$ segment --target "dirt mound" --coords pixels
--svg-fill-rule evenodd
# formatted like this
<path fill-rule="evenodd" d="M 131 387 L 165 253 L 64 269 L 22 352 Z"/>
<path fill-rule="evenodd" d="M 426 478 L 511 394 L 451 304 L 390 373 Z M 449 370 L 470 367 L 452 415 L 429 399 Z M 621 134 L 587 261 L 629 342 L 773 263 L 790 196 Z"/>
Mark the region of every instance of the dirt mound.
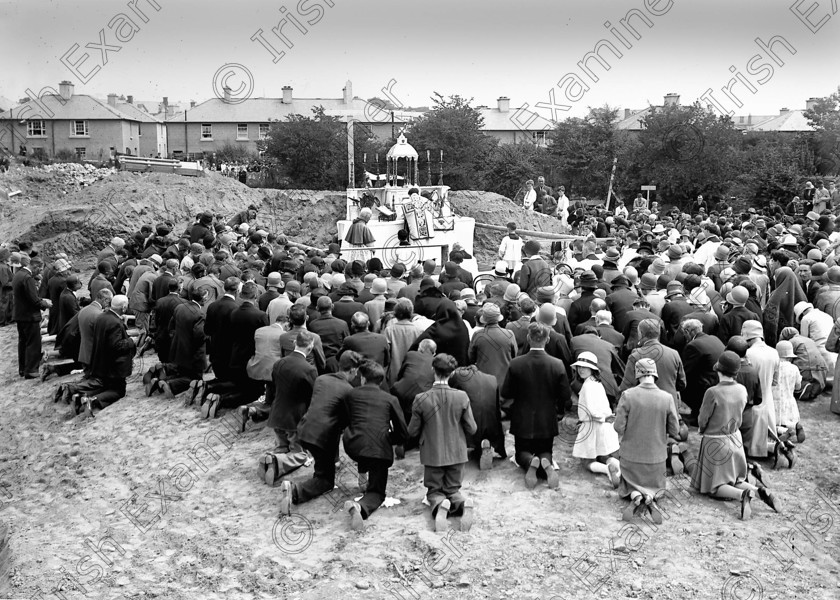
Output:
<path fill-rule="evenodd" d="M 511 221 L 515 222 L 519 229 L 562 234 L 560 220 L 539 213 L 527 211 L 507 198 L 496 193 L 480 191 L 454 191 L 449 194 L 450 203 L 457 214 L 474 218 L 476 222 L 502 226 Z M 498 247 L 505 233 L 476 227 L 474 237 L 474 253 L 479 262 L 493 264 L 497 258 Z"/>
<path fill-rule="evenodd" d="M 235 180 L 212 173 L 197 178 L 161 173 L 144 174 L 120 172 L 87 186 L 71 186 L 62 174 L 47 172 L 41 169 L 19 168 L 0 176 L 0 185 L 9 191 L 22 190 L 0 209 L 0 240 L 32 241 L 48 255 L 63 251 L 72 258 L 85 260 L 115 235 L 130 235 L 143 225 L 171 221 L 177 234 L 205 209 L 228 218 L 253 203 L 259 206 L 262 222 L 275 231 L 282 232 L 296 241 L 321 246 L 326 245 L 336 233 L 335 221 L 344 216 L 345 198 L 343 193 L 302 190 L 269 190 L 249 188 Z"/>

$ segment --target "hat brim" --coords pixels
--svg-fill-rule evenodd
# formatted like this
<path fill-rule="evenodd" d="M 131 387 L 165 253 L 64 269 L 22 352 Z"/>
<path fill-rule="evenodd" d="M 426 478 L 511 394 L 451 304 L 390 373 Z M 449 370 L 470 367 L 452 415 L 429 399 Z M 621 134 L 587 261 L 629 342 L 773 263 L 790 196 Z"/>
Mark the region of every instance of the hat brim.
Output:
<path fill-rule="evenodd" d="M 600 368 L 596 365 L 595 364 L 584 361 L 576 361 L 576 362 L 571 365 L 571 366 L 576 367 L 581 366 L 579 367 L 584 367 L 599 371 L 600 371 Z"/>
<path fill-rule="evenodd" d="M 731 377 L 735 377 L 740 369 L 736 370 L 733 372 L 725 369 L 721 367 L 720 363 L 715 363 L 713 369 L 718 372 L 724 375 Z"/>

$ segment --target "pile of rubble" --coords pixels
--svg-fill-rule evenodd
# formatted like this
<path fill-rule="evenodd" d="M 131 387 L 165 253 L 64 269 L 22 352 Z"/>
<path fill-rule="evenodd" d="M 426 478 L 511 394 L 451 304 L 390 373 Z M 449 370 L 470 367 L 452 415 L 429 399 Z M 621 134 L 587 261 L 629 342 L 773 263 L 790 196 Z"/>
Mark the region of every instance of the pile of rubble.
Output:
<path fill-rule="evenodd" d="M 103 179 L 117 172 L 116 168 L 98 168 L 90 164 L 68 163 L 57 163 L 55 164 L 44 165 L 41 169 L 46 172 L 59 174 L 61 177 L 60 183 L 67 185 L 77 185 L 81 187 L 85 187 Z"/>

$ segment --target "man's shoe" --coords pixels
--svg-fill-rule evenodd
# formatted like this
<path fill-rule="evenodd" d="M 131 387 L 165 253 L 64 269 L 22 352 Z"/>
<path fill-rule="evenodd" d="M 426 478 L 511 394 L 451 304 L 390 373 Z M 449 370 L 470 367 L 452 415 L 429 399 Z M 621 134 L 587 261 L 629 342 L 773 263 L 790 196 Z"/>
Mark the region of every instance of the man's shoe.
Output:
<path fill-rule="evenodd" d="M 159 379 L 155 377 L 153 377 L 144 385 L 146 397 L 150 397 L 154 392 L 158 391 Z"/>
<path fill-rule="evenodd" d="M 394 447 L 395 459 L 398 460 L 403 460 L 405 457 L 405 449 L 404 445 L 400 444 L 401 445 L 395 445 Z"/>
<path fill-rule="evenodd" d="M 448 499 L 444 499 L 439 505 L 435 517 L 435 532 L 445 532 L 448 528 L 447 517 L 448 519 L 448 514 L 451 508 L 451 504 Z"/>
<path fill-rule="evenodd" d="M 207 400 L 209 406 L 208 411 L 208 419 L 215 419 L 219 408 L 221 398 L 219 394 L 209 394 Z"/>
<path fill-rule="evenodd" d="M 788 468 L 791 469 L 793 468 L 796 461 L 795 447 L 792 443 L 788 441 L 783 446 L 781 450 L 785 457 L 788 461 Z"/>
<path fill-rule="evenodd" d="M 206 385 L 203 379 L 192 380 L 189 385 L 189 390 L 185 400 L 185 406 L 190 406 L 198 401 L 199 404 L 203 404 L 204 394 L 206 387 Z"/>
<path fill-rule="evenodd" d="M 481 441 L 481 452 L 479 464 L 480 470 L 488 470 L 492 469 L 493 461 L 493 451 L 490 444 L 489 440 L 485 439 Z"/>
<path fill-rule="evenodd" d="M 750 490 L 744 490 L 741 497 L 740 518 L 742 520 L 749 520 L 751 516 L 751 509 L 750 502 L 752 498 L 752 494 Z"/>
<path fill-rule="evenodd" d="M 469 498 L 464 501 L 463 515 L 461 519 L 460 530 L 463 532 L 469 532 L 474 522 L 474 499 Z"/>
<path fill-rule="evenodd" d="M 34 373 L 28 373 L 24 375 L 24 379 L 28 380 L 35 379 L 40 379 L 40 373 L 36 372 Z"/>
<path fill-rule="evenodd" d="M 780 512 L 777 502 L 776 498 L 772 492 L 766 488 L 762 487 L 758 489 L 758 494 L 759 498 L 773 510 L 778 513 Z"/>
<path fill-rule="evenodd" d="M 292 493 L 291 489 L 292 485 L 288 479 L 281 482 L 280 491 L 280 516 L 287 516 L 291 515 L 291 499 Z"/>
<path fill-rule="evenodd" d="M 663 520 L 661 511 L 656 502 L 654 498 L 648 497 L 645 502 L 648 512 L 650 513 L 652 522 L 657 525 L 662 524 Z"/>
<path fill-rule="evenodd" d="M 266 484 L 272 487 L 275 485 L 279 471 L 279 467 L 276 458 L 273 454 L 267 454 L 265 458 L 267 462 L 264 476 L 264 480 Z"/>
<path fill-rule="evenodd" d="M 810 391 L 811 383 L 807 383 L 803 385 L 797 398 L 797 401 L 806 401 L 811 399 L 808 396 Z"/>
<path fill-rule="evenodd" d="M 535 456 L 531 459 L 529 467 L 525 475 L 525 484 L 529 489 L 533 489 L 537 485 L 538 481 L 537 476 L 537 470 L 540 466 L 540 458 Z"/>
<path fill-rule="evenodd" d="M 86 416 L 90 418 L 94 418 L 93 410 L 92 405 L 93 399 L 89 397 L 85 396 L 81 400 L 84 412 Z"/>
<path fill-rule="evenodd" d="M 54 395 L 53 402 L 56 403 L 64 397 L 66 387 L 66 384 L 60 384 L 56 389 Z"/>
<path fill-rule="evenodd" d="M 271 454 L 265 453 L 258 461 L 258 475 L 260 479 L 264 481 L 266 472 L 268 466 L 271 462 Z"/>
<path fill-rule="evenodd" d="M 365 528 L 363 519 L 361 513 L 361 507 L 356 501 L 346 501 L 344 506 L 346 511 L 349 513 L 351 521 L 351 529 L 355 531 L 361 531 Z"/>
<path fill-rule="evenodd" d="M 773 455 L 773 459 L 772 463 L 773 469 L 777 469 L 778 465 L 780 453 L 783 446 L 782 443 L 777 441 L 774 446 Z"/>
<path fill-rule="evenodd" d="M 796 431 L 797 443 L 801 444 L 805 441 L 806 437 L 803 426 L 802 426 L 801 422 L 796 424 L 795 431 Z"/>
<path fill-rule="evenodd" d="M 608 475 L 611 483 L 614 489 L 619 487 L 621 478 L 620 473 L 620 469 L 618 461 L 613 458 L 607 460 Z"/>
<path fill-rule="evenodd" d="M 250 409 L 246 406 L 242 406 L 237 409 L 240 419 L 240 433 L 244 433 L 248 422 L 250 418 Z"/>
<path fill-rule="evenodd" d="M 163 394 L 165 398 L 170 399 L 174 399 L 175 395 L 172 391 L 167 381 L 161 381 L 158 383 L 158 387 Z"/>
<path fill-rule="evenodd" d="M 551 489 L 555 489 L 559 488 L 560 482 L 559 475 L 553 467 L 550 459 L 543 458 L 539 461 L 542 467 L 546 474 L 548 487 Z"/>
<path fill-rule="evenodd" d="M 73 393 L 71 399 L 71 405 L 74 416 L 79 415 L 82 410 L 82 404 L 81 400 L 83 395 L 79 393 Z"/>
<path fill-rule="evenodd" d="M 622 519 L 628 522 L 632 522 L 635 517 L 637 516 L 643 505 L 641 494 L 633 499 L 631 499 L 628 505 L 624 510 L 622 514 Z"/>

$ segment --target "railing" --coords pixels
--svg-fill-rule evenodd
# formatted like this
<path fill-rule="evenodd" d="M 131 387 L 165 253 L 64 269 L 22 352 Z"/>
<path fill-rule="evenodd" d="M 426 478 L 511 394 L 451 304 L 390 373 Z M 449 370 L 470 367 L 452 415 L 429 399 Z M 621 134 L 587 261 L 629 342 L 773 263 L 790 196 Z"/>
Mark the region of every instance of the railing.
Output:
<path fill-rule="evenodd" d="M 449 260 L 449 244 L 410 245 L 404 246 L 396 245 L 369 247 L 348 245 L 344 243 L 341 249 L 343 259 L 350 260 L 355 260 L 354 256 L 364 260 L 376 257 L 382 261 L 384 268 L 388 269 L 397 262 L 404 264 L 409 269 L 416 264 L 421 264 L 425 261 L 433 258 L 438 260 L 438 268 L 441 268 L 443 264 Z M 439 252 L 434 252 L 433 249 L 439 249 Z"/>

